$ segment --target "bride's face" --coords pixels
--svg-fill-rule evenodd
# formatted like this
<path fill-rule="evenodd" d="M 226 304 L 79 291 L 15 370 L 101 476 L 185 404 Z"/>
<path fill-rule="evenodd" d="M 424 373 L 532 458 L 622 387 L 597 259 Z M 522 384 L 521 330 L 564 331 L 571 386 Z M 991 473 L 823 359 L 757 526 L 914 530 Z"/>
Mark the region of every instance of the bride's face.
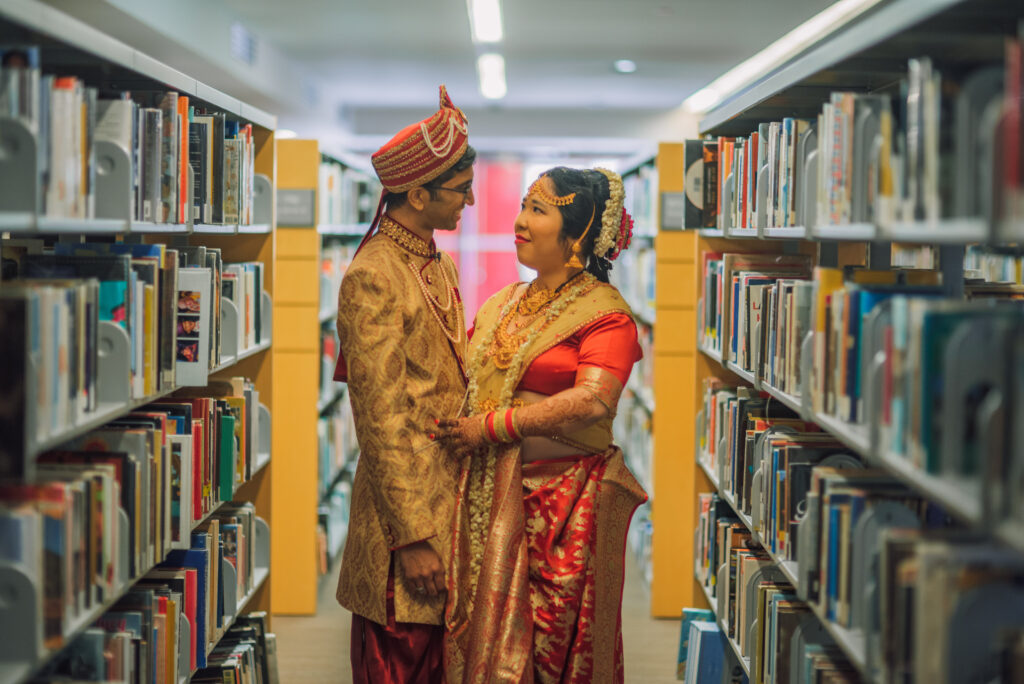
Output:
<path fill-rule="evenodd" d="M 564 265 L 568 256 L 568 243 L 560 238 L 563 221 L 561 213 L 558 208 L 545 202 L 536 194 L 530 194 L 524 198 L 520 212 L 514 224 L 516 252 L 520 263 L 540 273 L 549 272 Z M 550 178 L 544 177 L 539 180 L 549 195 L 558 195 Z"/>

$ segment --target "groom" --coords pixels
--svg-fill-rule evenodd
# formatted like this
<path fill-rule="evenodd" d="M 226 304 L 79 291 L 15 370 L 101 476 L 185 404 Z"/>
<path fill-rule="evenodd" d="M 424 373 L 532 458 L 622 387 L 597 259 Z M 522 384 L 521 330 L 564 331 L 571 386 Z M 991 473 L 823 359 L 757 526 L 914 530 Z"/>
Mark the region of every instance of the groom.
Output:
<path fill-rule="evenodd" d="M 450 547 L 458 467 L 455 459 L 448 458 L 429 431 L 436 421 L 458 415 L 466 386 L 465 373 L 466 327 L 455 264 L 447 254 L 438 252 L 432 236 L 435 230 L 454 231 L 465 207 L 474 203 L 472 187 L 475 152 L 469 144 L 466 117 L 452 103 L 442 85 L 439 112 L 404 129 L 372 156 L 372 164 L 384 188 L 377 219 L 351 263 L 340 287 L 337 327 L 343 354 L 334 378 L 347 381 L 361 451 L 353 486 L 349 531 L 337 589 L 338 602 L 352 612 L 351 655 L 354 682 L 443 682 L 443 620 L 447 555 Z"/>

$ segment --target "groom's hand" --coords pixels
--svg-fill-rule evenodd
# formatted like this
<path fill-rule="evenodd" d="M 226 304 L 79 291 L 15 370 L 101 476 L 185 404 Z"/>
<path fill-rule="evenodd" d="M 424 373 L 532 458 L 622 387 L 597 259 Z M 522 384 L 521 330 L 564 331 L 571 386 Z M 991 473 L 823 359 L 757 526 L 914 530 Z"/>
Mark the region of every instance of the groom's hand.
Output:
<path fill-rule="evenodd" d="M 428 542 L 421 541 L 402 548 L 395 551 L 404 576 L 414 593 L 423 596 L 436 596 L 446 590 L 445 573 L 443 565 L 439 556 Z"/>

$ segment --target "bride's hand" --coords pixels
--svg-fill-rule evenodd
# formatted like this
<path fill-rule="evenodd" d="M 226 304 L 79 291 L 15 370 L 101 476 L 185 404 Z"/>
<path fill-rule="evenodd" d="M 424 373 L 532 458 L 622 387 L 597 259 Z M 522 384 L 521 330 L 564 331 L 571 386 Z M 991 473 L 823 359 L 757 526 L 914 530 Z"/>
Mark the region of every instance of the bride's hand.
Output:
<path fill-rule="evenodd" d="M 489 444 L 485 437 L 482 416 L 473 416 L 460 418 L 453 420 L 440 420 L 437 426 L 437 440 L 459 455 L 466 451 L 476 450 Z"/>

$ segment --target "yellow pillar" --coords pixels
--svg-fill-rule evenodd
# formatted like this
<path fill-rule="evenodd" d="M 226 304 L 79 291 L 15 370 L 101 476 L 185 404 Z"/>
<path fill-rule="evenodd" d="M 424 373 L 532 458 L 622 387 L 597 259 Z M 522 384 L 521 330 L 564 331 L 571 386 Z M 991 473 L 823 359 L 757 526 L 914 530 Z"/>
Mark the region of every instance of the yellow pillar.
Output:
<path fill-rule="evenodd" d="M 316 565 L 317 485 L 317 405 L 320 363 L 319 282 L 320 243 L 315 218 L 311 226 L 281 228 L 277 231 L 276 276 L 273 329 L 274 387 L 278 398 L 273 413 L 273 488 L 274 532 L 271 536 L 271 574 L 279 579 L 272 586 L 273 611 L 278 614 L 311 615 L 316 613 L 318 579 Z M 317 190 L 320 155 L 317 140 L 278 140 L 278 190 Z"/>
<path fill-rule="evenodd" d="M 682 607 L 692 605 L 696 587 L 693 581 L 693 532 L 696 525 L 697 471 L 694 458 L 696 358 L 695 344 L 697 285 L 695 258 L 695 235 L 690 232 L 659 230 L 656 240 L 656 305 L 657 327 L 654 346 L 655 432 L 653 464 L 654 472 L 654 493 L 652 507 L 653 538 L 652 543 L 653 577 L 651 597 L 651 614 L 656 617 L 679 617 Z M 661 143 L 657 159 L 660 192 L 678 193 L 684 190 L 683 144 L 679 143 Z"/>

